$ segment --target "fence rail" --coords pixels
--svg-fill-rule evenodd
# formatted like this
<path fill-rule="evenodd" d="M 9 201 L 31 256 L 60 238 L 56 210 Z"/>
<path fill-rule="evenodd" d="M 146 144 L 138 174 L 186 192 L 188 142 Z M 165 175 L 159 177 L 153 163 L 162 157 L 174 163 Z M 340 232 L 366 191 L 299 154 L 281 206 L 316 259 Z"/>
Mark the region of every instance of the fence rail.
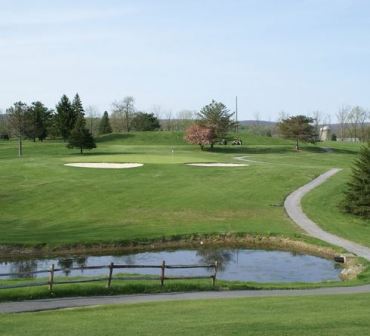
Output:
<path fill-rule="evenodd" d="M 0 277 L 20 277 L 27 275 L 40 274 L 44 273 L 48 274 L 48 281 L 44 281 L 29 283 L 25 283 L 10 285 L 0 286 L 0 289 L 22 288 L 40 286 L 48 286 L 48 290 L 52 292 L 55 285 L 95 282 L 102 281 L 106 281 L 106 287 L 110 288 L 113 280 L 128 280 L 132 281 L 137 280 L 147 280 L 160 281 L 162 287 L 164 284 L 165 280 L 179 280 L 202 279 L 212 279 L 212 285 L 215 286 L 218 268 L 217 260 L 214 264 L 196 265 L 167 265 L 164 260 L 161 265 L 132 265 L 114 264 L 113 262 L 108 265 L 83 266 L 79 267 L 71 267 L 67 269 L 60 268 L 56 268 L 53 263 L 48 270 L 43 270 L 13 273 L 4 273 L 0 274 Z M 68 270 L 68 271 L 75 270 L 95 270 L 98 269 L 108 269 L 107 277 L 91 278 L 72 280 L 61 280 L 59 281 L 55 279 L 55 273 Z M 139 268 L 146 269 L 144 268 L 159 269 L 160 273 L 158 277 L 134 277 L 113 276 L 114 270 L 119 269 L 141 269 Z M 200 276 L 166 276 L 166 269 L 197 269 L 200 268 L 213 269 L 212 275 Z"/>

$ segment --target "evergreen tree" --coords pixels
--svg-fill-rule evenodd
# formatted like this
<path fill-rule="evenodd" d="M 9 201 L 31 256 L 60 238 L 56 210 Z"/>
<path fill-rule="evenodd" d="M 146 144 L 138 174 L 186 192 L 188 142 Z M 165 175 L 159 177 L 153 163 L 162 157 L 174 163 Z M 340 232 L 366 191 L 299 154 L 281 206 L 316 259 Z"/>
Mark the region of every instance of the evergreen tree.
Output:
<path fill-rule="evenodd" d="M 99 125 L 99 134 L 107 134 L 112 133 L 112 128 L 110 124 L 109 116 L 107 111 L 105 111 Z"/>
<path fill-rule="evenodd" d="M 360 216 L 367 218 L 370 218 L 370 143 L 366 146 L 362 146 L 359 156 L 352 169 L 352 176 L 351 180 L 348 184 L 345 201 L 344 207 L 347 212 Z"/>
<path fill-rule="evenodd" d="M 78 94 L 77 92 L 73 100 L 72 105 L 73 110 L 75 115 L 76 121 L 79 115 L 83 115 L 84 117 L 84 111 L 82 103 L 80 98 Z"/>
<path fill-rule="evenodd" d="M 136 113 L 131 122 L 131 126 L 134 130 L 139 131 L 153 131 L 159 129 L 160 127 L 159 121 L 157 117 L 155 117 L 153 113 L 147 113 L 140 112 Z"/>
<path fill-rule="evenodd" d="M 226 138 L 229 130 L 235 127 L 236 123 L 232 118 L 235 113 L 229 113 L 229 111 L 223 103 L 212 100 L 212 102 L 202 108 L 198 114 L 199 120 L 199 124 L 203 127 L 209 128 L 213 130 L 214 138 L 211 143 L 211 149 L 216 141 Z"/>
<path fill-rule="evenodd" d="M 282 120 L 278 125 L 279 130 L 283 137 L 290 139 L 296 140 L 296 150 L 299 150 L 299 141 L 314 142 L 315 140 L 316 134 L 314 126 L 312 126 L 313 119 L 302 115 L 294 116 Z"/>
<path fill-rule="evenodd" d="M 69 99 L 66 95 L 63 95 L 60 100 L 56 107 L 56 120 L 57 127 L 64 141 L 68 139 L 72 130 L 76 124 L 77 116 L 75 112 L 75 108 L 72 105 Z"/>
<path fill-rule="evenodd" d="M 26 136 L 34 140 L 35 141 L 37 137 L 42 142 L 47 136 L 47 128 L 50 124 L 52 111 L 45 107 L 41 102 L 37 101 L 38 102 L 33 102 L 29 108 L 27 113 L 29 121 L 29 126 L 26 131 Z"/>
<path fill-rule="evenodd" d="M 78 148 L 80 149 L 80 153 L 83 154 L 83 149 L 91 149 L 96 148 L 96 145 L 93 137 L 89 130 L 86 127 L 86 122 L 84 116 L 80 114 L 77 119 L 75 126 L 71 132 L 70 136 L 69 137 L 69 141 L 67 147 L 70 148 Z"/>

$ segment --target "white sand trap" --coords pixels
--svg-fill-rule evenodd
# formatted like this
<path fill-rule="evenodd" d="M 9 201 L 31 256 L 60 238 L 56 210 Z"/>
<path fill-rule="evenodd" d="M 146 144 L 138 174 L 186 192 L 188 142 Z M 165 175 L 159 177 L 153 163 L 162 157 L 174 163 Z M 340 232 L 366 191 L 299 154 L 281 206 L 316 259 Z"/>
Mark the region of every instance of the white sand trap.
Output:
<path fill-rule="evenodd" d="M 143 164 L 139 163 L 67 163 L 69 164 L 65 164 L 65 166 L 77 167 L 86 168 L 92 168 L 111 169 L 121 169 L 134 168 L 143 166 Z"/>
<path fill-rule="evenodd" d="M 239 167 L 248 166 L 248 164 L 244 164 L 230 163 L 190 163 L 186 165 L 188 165 L 192 166 L 207 167 Z"/>

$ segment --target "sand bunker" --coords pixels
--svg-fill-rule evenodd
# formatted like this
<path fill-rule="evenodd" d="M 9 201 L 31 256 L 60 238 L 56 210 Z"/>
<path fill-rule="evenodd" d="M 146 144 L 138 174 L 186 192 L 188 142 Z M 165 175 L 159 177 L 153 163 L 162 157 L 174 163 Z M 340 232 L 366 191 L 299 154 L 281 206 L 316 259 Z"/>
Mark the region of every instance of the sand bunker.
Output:
<path fill-rule="evenodd" d="M 143 166 L 143 164 L 139 163 L 67 163 L 69 164 L 65 164 L 65 166 L 77 167 L 86 168 L 93 168 L 112 169 L 121 169 L 134 168 Z"/>
<path fill-rule="evenodd" d="M 190 163 L 186 165 L 188 165 L 192 166 L 207 167 L 239 167 L 248 166 L 248 164 L 244 164 L 230 163 Z"/>

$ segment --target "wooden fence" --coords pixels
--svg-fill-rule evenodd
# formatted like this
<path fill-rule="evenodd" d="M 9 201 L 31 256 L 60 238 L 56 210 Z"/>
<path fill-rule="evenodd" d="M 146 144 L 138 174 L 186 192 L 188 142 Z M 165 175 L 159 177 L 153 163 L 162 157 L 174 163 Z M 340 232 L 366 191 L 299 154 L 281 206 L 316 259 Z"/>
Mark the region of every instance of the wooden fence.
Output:
<path fill-rule="evenodd" d="M 81 283 L 104 281 L 106 281 L 107 288 L 110 288 L 113 280 L 127 280 L 131 281 L 136 280 L 159 280 L 162 287 L 164 284 L 165 280 L 175 280 L 198 279 L 212 279 L 212 285 L 215 286 L 218 267 L 217 260 L 214 264 L 202 265 L 167 265 L 164 260 L 161 265 L 127 265 L 110 263 L 109 265 L 95 266 L 87 266 L 64 268 L 55 268 L 54 264 L 47 270 L 43 270 L 12 273 L 6 273 L 0 274 L 0 277 L 11 277 L 20 278 L 31 275 L 38 274 L 48 274 L 48 281 L 44 281 L 28 283 L 23 283 L 10 285 L 0 286 L 0 289 L 5 289 L 40 286 L 48 286 L 50 292 L 52 291 L 55 285 Z M 76 270 L 97 270 L 100 269 L 108 269 L 107 277 L 90 278 L 71 280 L 65 280 L 59 281 L 55 279 L 55 273 Z M 198 268 L 214 269 L 212 275 L 200 276 L 166 276 L 166 269 L 196 269 Z M 151 276 L 142 276 L 138 277 L 134 276 L 114 276 L 114 270 L 121 269 L 159 269 L 160 271 L 159 277 Z"/>

